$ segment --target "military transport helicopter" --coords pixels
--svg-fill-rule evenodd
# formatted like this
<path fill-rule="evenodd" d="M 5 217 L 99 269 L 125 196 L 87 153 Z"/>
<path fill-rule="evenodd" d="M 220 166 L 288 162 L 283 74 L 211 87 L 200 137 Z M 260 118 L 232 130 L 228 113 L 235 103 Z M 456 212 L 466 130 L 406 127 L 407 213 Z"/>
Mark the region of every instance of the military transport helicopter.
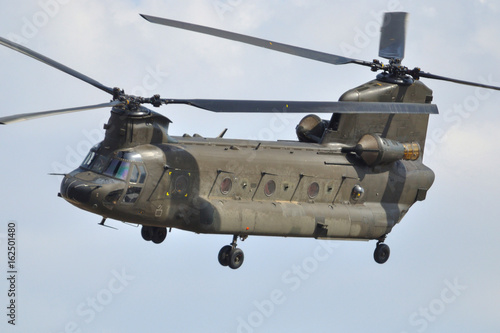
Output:
<path fill-rule="evenodd" d="M 150 22 L 202 33 L 336 65 L 351 63 L 370 67 L 372 71 L 382 71 L 375 79 L 344 93 L 337 102 L 221 100 L 213 99 L 179 99 L 132 96 L 117 88 L 112 88 L 19 44 L 0 38 L 0 44 L 20 52 L 88 83 L 112 95 L 111 102 L 81 107 L 1 117 L 0 123 L 5 124 L 42 117 L 99 108 L 111 107 L 111 116 L 105 126 L 105 139 L 91 149 L 79 168 L 65 175 L 58 195 L 79 208 L 101 216 L 101 226 L 109 218 L 142 225 L 141 233 L 144 240 L 159 243 L 164 241 L 168 228 L 177 228 L 203 234 L 225 234 L 233 236 L 231 244 L 222 247 L 218 255 L 219 264 L 235 269 L 240 267 L 244 259 L 243 251 L 236 246 L 238 238 L 243 240 L 252 235 L 357 240 L 377 240 L 374 258 L 377 263 L 385 263 L 389 259 L 390 249 L 384 242 L 387 236 L 415 202 L 424 200 L 434 180 L 434 173 L 422 163 L 429 115 L 438 113 L 436 105 L 431 104 L 433 92 L 418 79 L 422 77 L 499 90 L 500 88 L 441 76 L 403 66 L 407 13 L 385 13 L 381 33 L 379 56 L 389 60 L 388 65 L 376 60 L 370 62 L 334 55 L 193 24 L 143 15 Z M 170 119 L 146 108 L 143 104 L 161 105 L 184 104 L 215 112 L 279 112 L 312 113 L 302 119 L 296 128 L 298 141 L 280 141 L 276 142 L 224 139 L 224 132 L 216 138 L 193 136 L 172 137 L 168 132 Z M 314 113 L 331 113 L 331 120 L 323 120 Z"/>

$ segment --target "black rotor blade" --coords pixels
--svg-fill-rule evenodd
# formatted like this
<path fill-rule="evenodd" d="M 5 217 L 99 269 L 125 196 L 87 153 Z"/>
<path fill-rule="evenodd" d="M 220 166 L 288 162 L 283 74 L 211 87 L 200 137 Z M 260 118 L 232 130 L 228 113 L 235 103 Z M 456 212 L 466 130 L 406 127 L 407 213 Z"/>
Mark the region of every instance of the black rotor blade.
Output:
<path fill-rule="evenodd" d="M 419 71 L 418 74 L 419 77 L 423 77 L 433 79 L 445 81 L 452 82 L 460 84 L 472 86 L 484 88 L 498 90 L 500 90 L 500 86 L 495 86 L 489 85 L 473 82 L 451 78 L 446 77 L 432 74 L 427 72 Z"/>
<path fill-rule="evenodd" d="M 260 47 L 301 57 L 323 62 L 338 65 L 352 63 L 369 66 L 373 63 L 360 60 L 312 50 L 262 39 L 245 35 L 208 27 L 184 22 L 140 14 L 145 19 L 150 22 L 158 24 L 177 28 L 215 36 Z"/>
<path fill-rule="evenodd" d="M 397 59 L 401 60 L 404 58 L 406 33 L 406 25 L 408 13 L 402 12 L 388 12 L 384 14 L 384 18 L 381 30 L 381 34 L 379 48 L 379 56 L 388 59 Z"/>
<path fill-rule="evenodd" d="M 382 113 L 386 114 L 399 113 L 430 114 L 438 114 L 437 105 L 431 104 L 405 103 L 353 102 L 293 101 L 241 100 L 194 99 L 165 99 L 161 101 L 165 104 L 185 104 L 213 112 L 234 113 L 337 113 Z"/>
<path fill-rule="evenodd" d="M 44 117 L 63 114 L 102 108 L 115 106 L 119 104 L 124 103 L 119 101 L 111 101 L 113 102 L 99 104 L 80 107 L 70 108 L 55 110 L 32 113 L 27 113 L 8 116 L 4 117 L 0 117 L 0 124 L 6 125 L 17 122 L 39 118 Z"/>
<path fill-rule="evenodd" d="M 68 67 L 45 56 L 23 46 L 1 37 L 0 38 L 0 44 L 10 48 L 33 58 L 46 64 L 62 71 L 68 74 L 92 85 L 97 88 L 102 90 L 112 95 L 113 95 L 113 88 L 108 87 L 91 78 Z"/>

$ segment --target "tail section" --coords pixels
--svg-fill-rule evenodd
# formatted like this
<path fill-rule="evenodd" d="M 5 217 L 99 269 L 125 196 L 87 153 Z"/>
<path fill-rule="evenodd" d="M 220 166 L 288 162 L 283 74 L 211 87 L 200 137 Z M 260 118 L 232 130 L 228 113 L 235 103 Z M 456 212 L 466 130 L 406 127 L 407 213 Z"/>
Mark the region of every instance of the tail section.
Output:
<path fill-rule="evenodd" d="M 422 156 L 426 137 L 429 115 L 431 109 L 423 108 L 421 113 L 407 113 L 396 110 L 392 113 L 334 113 L 320 143 L 326 144 L 333 143 L 342 143 L 353 147 L 358 144 L 364 135 L 369 134 L 404 144 L 410 144 L 417 143 L 420 147 L 420 156 Z M 395 82 L 377 79 L 364 84 L 348 91 L 341 96 L 339 101 L 348 102 L 422 103 L 429 104 L 432 100 L 432 90 L 419 81 L 409 82 Z"/>

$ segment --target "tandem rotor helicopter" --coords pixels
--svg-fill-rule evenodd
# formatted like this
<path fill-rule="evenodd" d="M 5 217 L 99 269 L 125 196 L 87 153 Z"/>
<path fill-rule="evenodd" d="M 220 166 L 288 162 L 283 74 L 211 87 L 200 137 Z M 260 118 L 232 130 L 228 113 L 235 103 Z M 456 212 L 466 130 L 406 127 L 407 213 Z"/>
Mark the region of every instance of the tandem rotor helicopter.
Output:
<path fill-rule="evenodd" d="M 101 216 L 101 226 L 109 218 L 140 225 L 143 239 L 159 244 L 167 237 L 167 229 L 176 228 L 203 234 L 225 234 L 233 236 L 230 245 L 223 246 L 218 255 L 218 262 L 235 270 L 243 264 L 244 252 L 237 247 L 237 240 L 253 236 L 308 237 L 320 239 L 377 240 L 373 258 L 381 265 L 389 259 L 390 249 L 384 241 L 394 226 L 398 224 L 415 202 L 424 200 L 434 180 L 434 172 L 422 163 L 429 115 L 438 113 L 436 105 L 432 104 L 432 91 L 418 79 L 427 78 L 498 90 L 500 87 L 453 79 L 406 67 L 401 62 L 404 57 L 407 13 L 393 12 L 384 15 L 378 56 L 389 60 L 386 65 L 378 60 L 366 61 L 334 55 L 198 25 L 145 15 L 140 15 L 149 22 L 224 38 L 335 65 L 355 64 L 369 67 L 374 72 L 381 71 L 375 79 L 345 92 L 337 102 L 179 99 L 127 95 L 121 88 L 112 88 L 21 45 L 0 37 L 0 44 L 24 54 L 86 82 L 112 96 L 111 102 L 80 107 L 2 117 L 0 123 L 7 124 L 42 117 L 101 108 L 111 107 L 111 116 L 105 126 L 105 139 L 90 150 L 80 167 L 65 175 L 58 195 L 79 208 Z M 215 138 L 185 135 L 181 137 L 170 136 L 167 130 L 171 121 L 166 117 L 146 108 L 142 104 L 151 104 L 155 107 L 171 104 L 184 104 L 215 112 L 308 113 L 296 127 L 298 141 L 260 141 L 224 139 L 224 132 Z M 315 113 L 328 113 L 331 119 L 323 120 Z"/>

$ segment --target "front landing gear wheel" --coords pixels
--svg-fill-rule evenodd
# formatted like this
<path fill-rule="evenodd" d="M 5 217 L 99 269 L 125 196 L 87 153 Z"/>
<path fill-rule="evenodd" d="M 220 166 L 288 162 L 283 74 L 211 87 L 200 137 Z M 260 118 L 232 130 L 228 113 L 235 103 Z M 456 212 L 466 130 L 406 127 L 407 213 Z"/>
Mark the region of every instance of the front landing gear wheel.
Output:
<path fill-rule="evenodd" d="M 153 228 L 154 227 L 148 226 L 142 226 L 141 232 L 141 236 L 142 236 L 144 240 L 149 241 L 151 241 L 153 238 L 153 233 L 154 235 Z"/>
<path fill-rule="evenodd" d="M 234 248 L 236 249 L 231 250 L 229 254 L 228 263 L 229 267 L 233 269 L 237 269 L 238 268 L 243 264 L 244 258 L 244 254 L 242 250 L 238 248 Z"/>
<path fill-rule="evenodd" d="M 167 235 L 167 231 L 165 227 L 164 227 L 143 226 L 141 230 L 141 235 L 144 240 L 148 241 L 152 241 L 156 244 L 158 244 L 162 243 L 165 239 Z"/>
<path fill-rule="evenodd" d="M 389 258 L 390 254 L 390 249 L 388 245 L 383 243 L 378 243 L 374 252 L 374 259 L 377 263 L 382 264 L 386 262 Z"/>
<path fill-rule="evenodd" d="M 165 239 L 167 235 L 167 231 L 165 227 L 154 227 L 154 230 L 152 238 L 153 243 L 158 244 L 162 243 Z"/>
<path fill-rule="evenodd" d="M 225 245 L 227 246 L 223 246 L 219 252 L 218 256 L 218 260 L 221 265 L 224 266 L 228 266 L 229 264 L 229 256 L 232 249 L 232 246 L 230 245 Z"/>

